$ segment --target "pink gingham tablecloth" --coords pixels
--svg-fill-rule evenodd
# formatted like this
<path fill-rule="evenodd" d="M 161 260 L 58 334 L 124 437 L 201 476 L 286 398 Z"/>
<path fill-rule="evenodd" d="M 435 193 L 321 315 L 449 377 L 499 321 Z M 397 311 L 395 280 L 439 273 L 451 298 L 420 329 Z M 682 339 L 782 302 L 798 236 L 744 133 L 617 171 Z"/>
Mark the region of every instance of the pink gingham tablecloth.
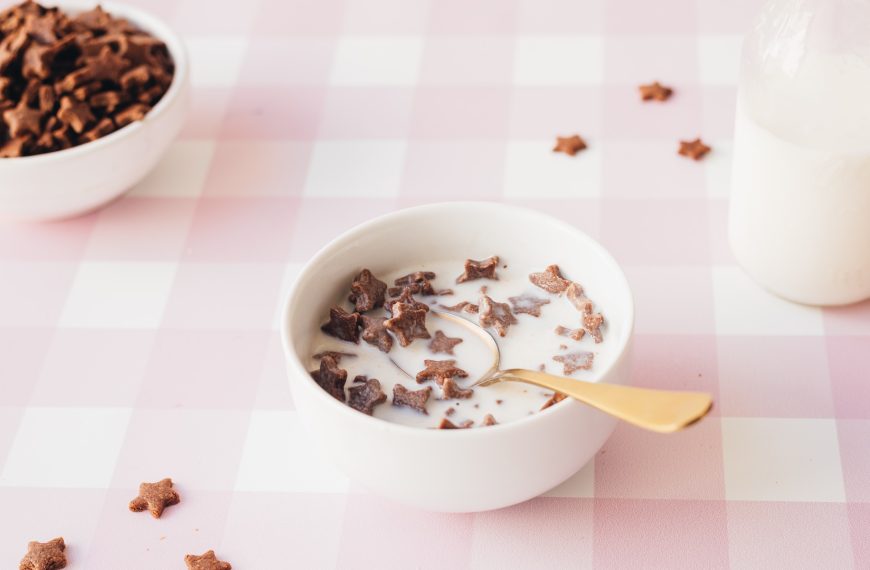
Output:
<path fill-rule="evenodd" d="M 15 568 L 29 540 L 65 536 L 71 569 L 180 569 L 184 553 L 213 549 L 236 568 L 870 568 L 870 304 L 832 310 L 791 305 L 762 292 L 737 268 L 726 243 L 727 196 L 739 37 L 759 3 L 755 0 L 249 0 L 243 2 L 140 0 L 185 35 L 192 59 L 193 107 L 183 134 L 154 173 L 122 199 L 94 214 L 52 225 L 0 226 L 0 568 Z M 625 267 L 637 299 L 636 385 L 711 390 L 718 400 L 714 415 L 684 433 L 664 437 L 622 425 L 586 469 L 545 496 L 505 510 L 471 515 L 430 514 L 372 496 L 319 459 L 299 424 L 284 374 L 278 327 L 279 303 L 302 263 L 339 231 L 399 207 L 452 199 L 496 200 L 529 206 L 562 218 L 600 239 Z M 126 510 L 139 482 L 173 476 L 183 500 L 158 520 Z M 635 86 L 657 78 L 677 89 L 667 104 L 641 104 Z M 715 150 L 699 164 L 676 156 L 677 141 L 701 135 Z M 590 148 L 574 158 L 549 152 L 555 135 L 576 133 L 587 139 Z"/>

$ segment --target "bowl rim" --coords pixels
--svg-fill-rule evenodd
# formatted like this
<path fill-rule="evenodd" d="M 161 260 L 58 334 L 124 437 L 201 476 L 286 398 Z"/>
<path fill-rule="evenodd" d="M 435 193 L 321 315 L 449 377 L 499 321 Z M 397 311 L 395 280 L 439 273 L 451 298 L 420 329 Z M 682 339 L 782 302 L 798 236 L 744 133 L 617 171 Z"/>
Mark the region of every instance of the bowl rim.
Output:
<path fill-rule="evenodd" d="M 608 365 L 599 371 L 599 378 L 605 377 L 625 356 L 634 334 L 635 311 L 633 294 L 628 280 L 622 267 L 603 245 L 583 231 L 564 221 L 535 209 L 491 201 L 445 201 L 399 209 L 363 222 L 339 234 L 316 252 L 301 268 L 296 279 L 286 294 L 281 311 L 281 339 L 286 366 L 288 360 L 298 374 L 302 375 L 310 381 L 303 383 L 307 389 L 313 389 L 324 402 L 331 402 L 337 414 L 345 414 L 349 421 L 374 422 L 369 425 L 408 434 L 417 434 L 421 437 L 445 437 L 439 432 L 451 432 L 456 435 L 446 437 L 485 437 L 487 433 L 499 433 L 509 430 L 522 429 L 531 422 L 538 422 L 569 413 L 570 409 L 584 404 L 568 398 L 540 412 L 505 423 L 488 426 L 486 430 L 472 429 L 443 430 L 428 429 L 391 422 L 361 413 L 338 401 L 318 386 L 310 376 L 310 372 L 293 349 L 290 328 L 290 310 L 295 303 L 300 283 L 304 275 L 309 272 L 335 249 L 379 225 L 414 214 L 459 208 L 487 208 L 509 212 L 518 212 L 536 217 L 550 225 L 572 232 L 612 266 L 614 279 L 620 282 L 627 294 L 624 320 L 625 332 L 615 353 Z"/>
<path fill-rule="evenodd" d="M 110 15 L 124 18 L 165 43 L 175 65 L 175 70 L 168 90 L 143 119 L 129 124 L 103 137 L 65 149 L 36 155 L 0 159 L 0 169 L 24 164 L 35 165 L 60 159 L 74 158 L 81 154 L 98 151 L 103 147 L 134 135 L 144 127 L 144 123 L 156 121 L 177 98 L 187 80 L 188 68 L 188 57 L 184 43 L 180 35 L 161 19 L 143 9 L 123 3 L 82 0 L 52 0 L 50 8 L 55 7 L 63 11 L 78 12 L 101 7 Z"/>

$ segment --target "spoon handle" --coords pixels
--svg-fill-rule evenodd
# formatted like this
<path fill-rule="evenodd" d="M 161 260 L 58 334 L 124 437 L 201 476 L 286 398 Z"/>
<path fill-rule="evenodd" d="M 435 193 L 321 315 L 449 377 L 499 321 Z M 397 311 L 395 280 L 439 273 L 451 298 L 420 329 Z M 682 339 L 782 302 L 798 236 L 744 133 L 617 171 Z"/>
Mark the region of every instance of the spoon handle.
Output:
<path fill-rule="evenodd" d="M 514 369 L 504 371 L 499 375 L 501 379 L 521 381 L 560 392 L 611 415 L 642 428 L 662 433 L 671 433 L 682 429 L 698 421 L 710 411 L 713 403 L 710 394 L 698 392 L 661 390 L 641 388 L 612 384 L 587 382 L 529 370 Z"/>

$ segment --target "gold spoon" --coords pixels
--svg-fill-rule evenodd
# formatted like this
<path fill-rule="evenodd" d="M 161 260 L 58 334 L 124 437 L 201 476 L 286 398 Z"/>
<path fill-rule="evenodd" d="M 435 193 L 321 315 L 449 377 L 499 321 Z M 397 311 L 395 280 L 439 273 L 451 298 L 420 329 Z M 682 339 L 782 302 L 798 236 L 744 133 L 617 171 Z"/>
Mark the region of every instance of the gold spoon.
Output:
<path fill-rule="evenodd" d="M 473 383 L 470 387 L 485 387 L 505 381 L 518 381 L 549 389 L 564 394 L 622 420 L 642 428 L 662 433 L 676 432 L 698 421 L 711 410 L 713 403 L 709 393 L 649 389 L 613 384 L 589 382 L 526 369 L 514 369 L 500 370 L 500 352 L 497 343 L 492 335 L 476 323 L 456 315 L 430 310 L 429 316 L 442 319 L 462 326 L 482 339 L 494 355 L 494 360 L 489 370 Z M 401 370 L 407 374 L 403 369 L 393 362 Z"/>

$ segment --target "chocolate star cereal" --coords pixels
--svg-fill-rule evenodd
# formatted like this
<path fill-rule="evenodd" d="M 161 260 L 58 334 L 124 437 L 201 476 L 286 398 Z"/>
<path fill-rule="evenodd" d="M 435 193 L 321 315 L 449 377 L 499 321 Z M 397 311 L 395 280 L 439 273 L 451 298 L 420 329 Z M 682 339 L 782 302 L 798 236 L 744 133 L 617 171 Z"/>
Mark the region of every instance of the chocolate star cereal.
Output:
<path fill-rule="evenodd" d="M 603 316 L 599 313 L 594 314 L 588 314 L 583 316 L 583 325 L 587 332 L 592 336 L 596 343 L 601 343 L 603 339 L 600 328 L 604 321 Z"/>
<path fill-rule="evenodd" d="M 443 305 L 439 305 L 444 309 L 451 312 L 460 312 L 464 311 L 466 312 L 475 314 L 479 312 L 479 306 L 466 301 L 463 301 L 451 306 Z"/>
<path fill-rule="evenodd" d="M 542 410 L 546 409 L 563 400 L 568 397 L 562 393 L 556 392 L 544 403 L 540 409 Z"/>
<path fill-rule="evenodd" d="M 442 399 L 469 399 L 473 394 L 473 389 L 464 389 L 458 386 L 458 384 L 451 378 L 445 378 L 441 384 L 442 394 Z"/>
<path fill-rule="evenodd" d="M 483 419 L 482 424 L 484 426 L 490 426 L 498 424 L 493 415 L 489 414 L 486 414 Z"/>
<path fill-rule="evenodd" d="M 232 570 L 231 564 L 217 559 L 213 550 L 209 550 L 201 555 L 195 555 L 189 554 L 185 556 L 184 560 L 188 570 Z"/>
<path fill-rule="evenodd" d="M 650 84 L 642 85 L 638 87 L 642 101 L 650 101 L 652 100 L 662 102 L 670 98 L 673 93 L 672 88 L 664 86 L 657 81 Z"/>
<path fill-rule="evenodd" d="M 444 417 L 438 425 L 436 429 L 459 429 L 459 427 L 451 422 L 449 419 L 445 418 Z"/>
<path fill-rule="evenodd" d="M 703 143 L 700 138 L 696 139 L 691 141 L 680 141 L 679 146 L 678 154 L 696 160 L 700 160 L 712 149 Z"/>
<path fill-rule="evenodd" d="M 430 282 L 437 275 L 433 272 L 423 271 L 417 271 L 401 277 L 394 280 L 395 287 L 391 287 L 388 291 L 391 297 L 399 296 L 405 288 L 409 288 L 412 294 L 420 294 L 426 296 L 436 295 L 436 293 Z"/>
<path fill-rule="evenodd" d="M 376 379 L 369 379 L 365 376 L 360 375 L 354 378 L 354 385 L 348 389 L 349 396 L 348 401 L 349 406 L 359 411 L 368 415 L 372 415 L 374 407 L 385 402 L 388 397 L 381 388 L 380 382 Z"/>
<path fill-rule="evenodd" d="M 355 358 L 356 354 L 352 353 L 333 351 L 322 351 L 324 352 L 317 353 L 313 355 L 313 359 L 320 360 L 326 356 L 330 356 L 334 359 L 336 363 L 340 363 L 341 359 L 346 357 L 349 358 Z"/>
<path fill-rule="evenodd" d="M 155 483 L 150 483 L 144 482 L 139 485 L 139 495 L 128 504 L 131 511 L 138 512 L 148 510 L 154 518 L 160 518 L 166 507 L 180 503 L 180 498 L 178 494 L 173 488 L 173 484 L 171 478 L 166 478 Z"/>
<path fill-rule="evenodd" d="M 571 282 L 564 278 L 561 273 L 558 265 L 553 264 L 546 267 L 543 272 L 529 274 L 529 280 L 535 285 L 548 292 L 556 294 L 560 294 L 566 291 Z"/>
<path fill-rule="evenodd" d="M 586 332 L 583 328 L 572 329 L 560 325 L 556 327 L 554 331 L 557 335 L 571 338 L 574 340 L 579 341 L 585 336 Z"/>
<path fill-rule="evenodd" d="M 585 314 L 591 314 L 593 306 L 591 299 L 586 298 L 582 287 L 577 282 L 571 282 L 569 286 L 565 289 L 566 296 L 573 306 L 579 311 Z"/>
<path fill-rule="evenodd" d="M 441 330 L 438 330 L 428 345 L 429 349 L 434 353 L 441 353 L 453 355 L 453 348 L 457 345 L 463 342 L 462 338 L 447 337 Z"/>
<path fill-rule="evenodd" d="M 405 287 L 399 297 L 391 302 L 387 302 L 385 306 L 388 313 L 392 314 L 393 310 L 393 306 L 397 303 L 403 303 L 411 306 L 415 309 L 423 310 L 428 312 L 430 307 L 426 304 L 418 301 L 414 298 L 410 287 Z"/>
<path fill-rule="evenodd" d="M 361 315 L 362 330 L 361 337 L 366 343 L 376 346 L 383 352 L 388 353 L 392 348 L 393 344 L 393 340 L 385 327 L 386 318 L 382 317 L 371 317 L 367 315 Z"/>
<path fill-rule="evenodd" d="M 330 309 L 330 318 L 328 322 L 321 326 L 321 330 L 327 334 L 348 342 L 359 343 L 359 332 L 358 328 L 360 320 L 360 316 L 357 312 L 349 313 L 339 306 L 335 306 Z"/>
<path fill-rule="evenodd" d="M 587 148 L 585 141 L 578 135 L 574 135 L 569 137 L 557 137 L 557 142 L 553 149 L 554 152 L 561 152 L 573 157 L 579 152 Z"/>
<path fill-rule="evenodd" d="M 518 322 L 507 303 L 502 303 L 496 302 L 486 295 L 482 296 L 480 303 L 479 322 L 482 327 L 487 328 L 494 327 L 499 335 L 503 338 L 507 333 L 509 326 Z"/>
<path fill-rule="evenodd" d="M 430 335 L 425 325 L 427 311 L 422 309 L 418 309 L 411 305 L 402 302 L 392 304 L 392 317 L 384 322 L 384 326 L 397 337 L 401 346 L 405 347 L 411 344 L 414 339 L 429 339 Z"/>
<path fill-rule="evenodd" d="M 409 390 L 400 384 L 395 384 L 393 390 L 393 397 L 392 404 L 395 406 L 405 406 L 416 410 L 424 414 L 428 415 L 426 405 L 431 393 L 431 387 L 427 386 L 421 389 L 414 391 Z"/>
<path fill-rule="evenodd" d="M 540 318 L 542 306 L 550 303 L 550 300 L 538 298 L 529 294 L 524 294 L 522 295 L 508 298 L 508 300 L 512 306 L 514 314 L 528 314 Z"/>
<path fill-rule="evenodd" d="M 499 256 L 492 256 L 483 260 L 477 260 L 467 259 L 464 264 L 464 273 L 455 279 L 457 283 L 461 283 L 473 280 L 482 279 L 487 279 L 498 280 L 496 272 L 499 262 Z"/>
<path fill-rule="evenodd" d="M 354 303 L 356 312 L 362 313 L 384 305 L 387 287 L 386 283 L 379 280 L 367 269 L 363 269 L 354 279 L 351 286 L 351 292 L 350 301 Z"/>
<path fill-rule="evenodd" d="M 67 563 L 65 552 L 65 545 L 63 537 L 59 537 L 44 543 L 34 541 L 28 542 L 28 549 L 25 555 L 19 563 L 19 570 L 55 570 L 65 568 Z"/>
<path fill-rule="evenodd" d="M 99 7 L 72 17 L 55 8 L 46 8 L 34 2 L 25 2 L 0 12 L 0 100 L 0 157 L 28 156 L 60 150 L 95 140 L 143 117 L 164 95 L 172 82 L 174 65 L 165 44 L 122 19 L 112 17 Z"/>
<path fill-rule="evenodd" d="M 422 383 L 428 380 L 434 380 L 438 385 L 442 385 L 445 380 L 452 378 L 463 378 L 468 377 L 468 373 L 457 366 L 455 360 L 427 360 L 424 360 L 425 369 L 416 374 L 416 382 Z"/>
<path fill-rule="evenodd" d="M 552 357 L 552 360 L 563 364 L 563 374 L 567 376 L 571 375 L 578 370 L 587 370 L 591 368 L 594 360 L 594 353 L 583 351 L 577 351 Z"/>
<path fill-rule="evenodd" d="M 335 359 L 327 355 L 321 358 L 319 369 L 311 372 L 310 373 L 315 382 L 328 393 L 340 401 L 345 402 L 346 398 L 344 388 L 347 378 L 347 371 L 339 368 Z"/>

